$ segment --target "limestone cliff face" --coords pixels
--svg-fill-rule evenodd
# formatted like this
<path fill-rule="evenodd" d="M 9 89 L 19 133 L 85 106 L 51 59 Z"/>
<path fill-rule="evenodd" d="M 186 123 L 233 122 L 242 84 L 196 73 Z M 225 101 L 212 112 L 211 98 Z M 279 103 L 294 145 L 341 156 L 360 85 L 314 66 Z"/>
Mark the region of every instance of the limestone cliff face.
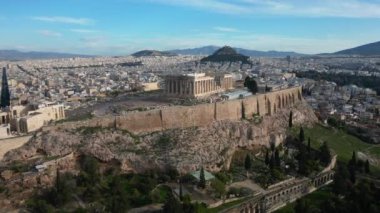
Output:
<path fill-rule="evenodd" d="M 281 143 L 285 137 L 286 129 L 288 125 L 290 110 L 293 110 L 293 123 L 308 126 L 318 121 L 312 110 L 306 103 L 302 101 L 289 108 L 280 109 L 274 116 L 264 116 L 262 122 L 258 124 L 247 120 L 233 121 L 229 120 L 215 121 L 208 125 L 200 127 L 181 128 L 149 133 L 141 133 L 137 135 L 132 135 L 126 131 L 109 128 L 94 128 L 89 131 L 84 128 L 75 129 L 51 128 L 40 133 L 21 148 L 8 152 L 4 157 L 3 162 L 7 163 L 16 160 L 25 160 L 35 156 L 39 153 L 43 153 L 49 156 L 63 156 L 71 152 L 90 154 L 104 162 L 116 160 L 120 162 L 122 170 L 126 171 L 141 172 L 148 169 L 164 168 L 168 166 L 174 167 L 182 172 L 186 172 L 197 169 L 201 164 L 209 171 L 218 171 L 224 167 L 228 167 L 231 157 L 236 149 L 240 147 L 249 148 L 262 145 L 267 146 L 271 143 Z M 169 140 L 162 139 L 169 138 Z"/>

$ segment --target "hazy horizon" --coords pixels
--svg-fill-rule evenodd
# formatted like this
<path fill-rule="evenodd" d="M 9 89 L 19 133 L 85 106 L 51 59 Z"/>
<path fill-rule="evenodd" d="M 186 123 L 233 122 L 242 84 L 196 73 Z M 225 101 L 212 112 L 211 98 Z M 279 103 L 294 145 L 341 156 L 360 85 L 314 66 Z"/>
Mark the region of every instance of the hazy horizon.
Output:
<path fill-rule="evenodd" d="M 0 49 L 12 49 L 22 51 L 34 51 L 57 52 L 93 55 L 126 55 L 143 49 L 164 50 L 191 48 L 213 45 L 218 46 L 226 45 L 247 49 L 263 51 L 292 51 L 306 54 L 329 53 L 369 43 L 379 41 L 380 30 L 377 26 L 380 18 L 380 0 L 353 0 L 339 1 L 317 0 L 312 2 L 300 0 L 277 1 L 239 0 L 119 0 L 100 1 L 80 0 L 50 1 L 46 0 L 28 1 L 22 0 L 3 2 L 0 20 L 2 27 Z"/>

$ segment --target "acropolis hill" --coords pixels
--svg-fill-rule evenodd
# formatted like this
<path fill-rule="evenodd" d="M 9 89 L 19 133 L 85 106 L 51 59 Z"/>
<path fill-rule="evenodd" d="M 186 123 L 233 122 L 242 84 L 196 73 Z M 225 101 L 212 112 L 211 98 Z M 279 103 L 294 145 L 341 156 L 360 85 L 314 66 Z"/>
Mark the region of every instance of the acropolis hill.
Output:
<path fill-rule="evenodd" d="M 248 149 L 263 146 L 268 146 L 272 143 L 280 144 L 285 139 L 290 111 L 293 111 L 293 124 L 311 125 L 317 120 L 312 110 L 303 100 L 300 87 L 292 88 L 263 94 L 259 94 L 243 99 L 190 106 L 178 106 L 148 111 L 132 113 L 125 116 L 110 116 L 83 121 L 58 124 L 56 126 L 46 127 L 23 147 L 9 152 L 4 157 L 4 162 L 16 160 L 25 160 L 33 157 L 42 152 L 49 156 L 64 156 L 73 152 L 78 154 L 83 153 L 92 155 L 104 162 L 111 162 L 115 160 L 121 163 L 121 169 L 125 171 L 135 171 L 140 172 L 148 169 L 174 167 L 183 172 L 193 171 L 203 165 L 207 170 L 218 171 L 223 168 L 228 168 L 233 152 L 242 147 Z M 160 142 L 163 136 L 171 139 L 164 145 Z M 261 122 L 255 122 L 253 118 L 254 114 L 262 118 Z"/>
<path fill-rule="evenodd" d="M 225 120 L 236 121 L 244 118 L 248 119 L 252 118 L 254 114 L 269 116 L 274 115 L 279 111 L 284 108 L 290 109 L 294 105 L 302 101 L 301 87 L 295 87 L 287 89 L 263 94 L 258 94 L 247 98 L 207 104 L 201 104 L 193 106 L 175 106 L 162 109 L 131 113 L 124 116 L 110 116 L 92 119 L 84 121 L 61 124 L 65 128 L 92 127 L 98 126 L 101 127 L 109 127 L 127 130 L 135 134 L 159 131 L 178 128 L 198 127 L 210 125 L 212 122 Z"/>

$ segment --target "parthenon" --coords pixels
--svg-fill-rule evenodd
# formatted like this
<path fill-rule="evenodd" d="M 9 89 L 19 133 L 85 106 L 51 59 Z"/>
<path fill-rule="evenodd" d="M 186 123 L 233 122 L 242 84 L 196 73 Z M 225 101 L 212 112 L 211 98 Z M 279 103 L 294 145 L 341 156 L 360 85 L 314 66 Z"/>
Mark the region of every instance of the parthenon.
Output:
<path fill-rule="evenodd" d="M 209 76 L 204 73 L 193 73 L 195 74 L 173 75 L 169 75 L 165 77 L 165 94 L 169 96 L 182 97 L 188 97 L 192 98 L 205 97 L 216 93 L 223 92 L 229 89 L 233 89 L 233 79 L 231 74 L 221 74 L 213 76 Z"/>

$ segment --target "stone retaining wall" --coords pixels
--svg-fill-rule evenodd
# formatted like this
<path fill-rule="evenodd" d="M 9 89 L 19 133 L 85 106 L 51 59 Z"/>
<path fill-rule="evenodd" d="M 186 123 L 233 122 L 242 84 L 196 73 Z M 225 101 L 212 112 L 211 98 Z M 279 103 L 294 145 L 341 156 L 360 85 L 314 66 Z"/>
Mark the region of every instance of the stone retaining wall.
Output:
<path fill-rule="evenodd" d="M 205 126 L 210 124 L 215 121 L 228 120 L 238 120 L 244 118 L 252 118 L 254 114 L 258 114 L 262 116 L 266 115 L 270 116 L 275 114 L 279 109 L 292 106 L 302 100 L 301 87 L 294 87 L 292 88 L 262 94 L 258 94 L 247 98 L 207 104 L 203 104 L 192 106 L 175 106 L 157 110 L 153 110 L 141 112 L 133 112 L 123 116 L 110 116 L 90 119 L 85 121 L 65 123 L 56 125 L 65 128 L 76 128 L 85 126 L 92 127 L 96 126 L 105 127 L 116 127 L 120 129 L 124 129 L 136 134 L 153 132 L 170 129 Z"/>

